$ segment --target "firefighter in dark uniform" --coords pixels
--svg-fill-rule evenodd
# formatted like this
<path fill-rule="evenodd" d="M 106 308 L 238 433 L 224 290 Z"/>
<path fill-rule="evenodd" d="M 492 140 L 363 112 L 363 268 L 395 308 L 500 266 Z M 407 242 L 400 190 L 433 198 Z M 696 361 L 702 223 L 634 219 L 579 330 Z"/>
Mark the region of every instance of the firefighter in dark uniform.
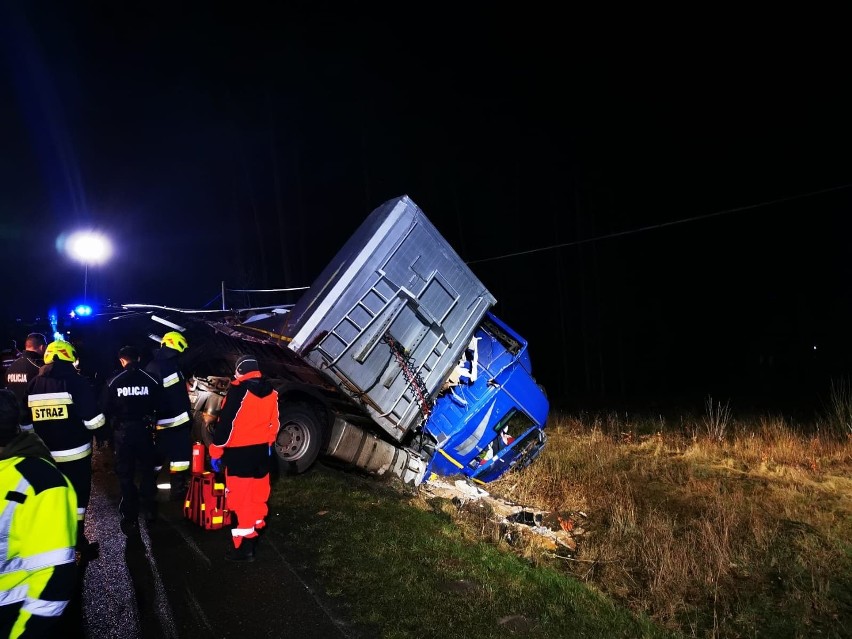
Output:
<path fill-rule="evenodd" d="M 157 456 L 153 436 L 156 412 L 161 400 L 161 387 L 153 376 L 139 368 L 140 353 L 133 346 L 124 346 L 118 354 L 122 370 L 109 379 L 103 390 L 102 401 L 103 411 L 112 427 L 115 456 L 115 470 L 120 482 L 121 498 L 119 506 L 121 517 L 121 530 L 128 536 L 138 535 L 140 507 L 147 522 L 152 522 L 156 517 L 156 470 Z M 137 469 L 141 475 L 138 490 L 135 482 Z"/>
<path fill-rule="evenodd" d="M 170 499 L 175 501 L 184 499 L 187 489 L 192 447 L 190 435 L 191 430 L 190 403 L 186 381 L 180 366 L 180 354 L 187 348 L 188 344 L 184 336 L 176 331 L 170 331 L 162 337 L 160 348 L 156 350 L 145 371 L 151 374 L 161 385 L 162 391 L 155 429 L 156 446 L 160 461 L 169 461 L 170 481 Z"/>
<path fill-rule="evenodd" d="M 43 358 L 47 343 L 44 335 L 37 333 L 32 333 L 27 336 L 25 343 L 25 350 L 22 355 L 9 365 L 5 373 L 6 387 L 14 393 L 22 410 L 26 409 L 25 401 L 28 384 L 39 372 L 39 370 L 44 364 Z"/>
<path fill-rule="evenodd" d="M 267 502 L 270 495 L 270 481 L 269 476 L 271 447 L 275 440 L 279 425 L 278 394 L 267 379 L 262 377 L 257 360 L 253 356 L 245 355 L 236 360 L 235 377 L 228 391 L 212 436 L 212 443 L 209 448 L 213 469 L 218 470 L 224 464 L 226 476 L 227 506 L 237 517 L 237 525 L 231 530 L 233 546 L 224 556 L 231 561 L 253 561 L 258 531 L 266 526 Z"/>
<path fill-rule="evenodd" d="M 29 412 L 26 416 L 30 419 L 21 425 L 21 430 L 33 430 L 45 443 L 58 467 L 69 479 L 77 494 L 77 550 L 87 557 L 92 557 L 96 551 L 97 546 L 89 543 L 84 534 L 85 515 L 91 492 L 91 478 L 92 432 L 104 426 L 105 418 L 98 408 L 96 396 L 88 381 L 78 373 L 74 366 L 76 359 L 75 349 L 69 342 L 56 340 L 47 346 L 44 356 L 45 365 L 37 376 L 29 382 L 26 399 Z"/>

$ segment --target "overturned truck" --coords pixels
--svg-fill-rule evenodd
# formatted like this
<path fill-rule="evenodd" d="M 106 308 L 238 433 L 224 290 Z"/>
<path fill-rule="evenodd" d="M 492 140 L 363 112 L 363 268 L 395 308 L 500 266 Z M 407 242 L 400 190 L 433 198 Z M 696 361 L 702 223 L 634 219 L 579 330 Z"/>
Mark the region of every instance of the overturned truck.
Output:
<path fill-rule="evenodd" d="M 476 482 L 489 482 L 511 469 L 525 467 L 537 457 L 544 445 L 548 403 L 545 392 L 532 375 L 526 340 L 489 311 L 496 301 L 408 196 L 386 202 L 371 213 L 297 303 L 287 307 L 201 313 L 131 305 L 161 323 L 184 330 L 191 345 L 184 356 L 196 418 L 213 420 L 237 358 L 246 352 L 254 355 L 280 395 L 280 428 L 274 450 L 283 473 L 305 472 L 320 456 L 379 476 L 394 475 L 415 486 L 433 475 L 462 475 Z"/>

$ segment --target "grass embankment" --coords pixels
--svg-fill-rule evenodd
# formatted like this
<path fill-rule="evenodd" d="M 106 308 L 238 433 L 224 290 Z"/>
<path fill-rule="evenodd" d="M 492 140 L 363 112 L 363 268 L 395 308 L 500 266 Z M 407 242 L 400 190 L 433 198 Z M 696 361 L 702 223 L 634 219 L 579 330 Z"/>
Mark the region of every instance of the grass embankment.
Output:
<path fill-rule="evenodd" d="M 313 570 L 326 594 L 333 597 L 360 629 L 359 636 L 380 638 L 455 637 L 479 638 L 517 636 L 536 638 L 571 637 L 649 637 L 666 635 L 557 568 L 537 565 L 487 541 L 475 538 L 454 520 L 452 504 L 441 502 L 425 503 L 421 498 L 378 482 L 319 467 L 305 475 L 281 480 L 274 485 L 270 506 L 272 530 L 283 530 L 288 546 Z"/>
<path fill-rule="evenodd" d="M 639 422 L 616 416 L 552 417 L 548 444 L 539 461 L 488 486 L 489 492 L 572 519 L 585 530 L 574 554 L 549 552 L 514 538 L 513 544 L 482 507 L 424 500 L 373 481 L 324 469 L 277 483 L 273 493 L 274 509 L 288 524 L 288 543 L 309 554 L 328 593 L 346 603 L 348 615 L 376 637 L 466 636 L 471 637 L 623 637 L 662 636 L 666 630 L 689 637 L 844 637 L 852 620 L 852 444 L 843 434 L 823 429 L 810 436 L 779 418 L 740 422 L 710 409 L 705 417 L 681 419 L 676 430 L 659 421 Z"/>
<path fill-rule="evenodd" d="M 691 637 L 760 637 L 851 636 L 852 616 L 852 443 L 844 433 L 821 424 L 808 426 L 809 435 L 779 418 L 737 422 L 724 413 L 720 422 L 709 410 L 707 416 L 691 422 L 685 419 L 674 434 L 659 422 L 638 423 L 615 417 L 556 418 L 549 429 L 549 443 L 540 459 L 525 471 L 489 487 L 516 500 L 567 514 L 585 511 L 590 534 L 581 539 L 575 561 L 563 567 L 631 609 Z"/>

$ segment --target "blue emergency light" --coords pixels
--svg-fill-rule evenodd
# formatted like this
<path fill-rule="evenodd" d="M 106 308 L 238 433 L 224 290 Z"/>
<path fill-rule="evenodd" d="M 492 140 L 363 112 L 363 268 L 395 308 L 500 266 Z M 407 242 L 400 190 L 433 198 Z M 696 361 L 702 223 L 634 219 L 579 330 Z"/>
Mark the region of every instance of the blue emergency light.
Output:
<path fill-rule="evenodd" d="M 92 306 L 85 304 L 78 304 L 70 313 L 71 318 L 77 318 L 88 317 L 92 315 Z"/>

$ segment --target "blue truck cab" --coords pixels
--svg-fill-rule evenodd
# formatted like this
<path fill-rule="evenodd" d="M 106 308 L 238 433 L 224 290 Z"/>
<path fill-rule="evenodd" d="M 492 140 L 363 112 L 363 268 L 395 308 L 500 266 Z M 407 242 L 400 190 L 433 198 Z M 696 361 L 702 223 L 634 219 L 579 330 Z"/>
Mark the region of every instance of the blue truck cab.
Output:
<path fill-rule="evenodd" d="M 549 406 L 545 391 L 534 380 L 526 340 L 491 313 L 487 313 L 461 361 L 461 368 L 471 372 L 467 375 L 462 374 L 441 392 L 423 429 L 438 442 L 427 467 L 427 474 L 445 475 L 461 474 L 483 483 L 491 481 L 511 469 L 525 466 L 537 457 L 546 442 L 545 427 Z"/>

